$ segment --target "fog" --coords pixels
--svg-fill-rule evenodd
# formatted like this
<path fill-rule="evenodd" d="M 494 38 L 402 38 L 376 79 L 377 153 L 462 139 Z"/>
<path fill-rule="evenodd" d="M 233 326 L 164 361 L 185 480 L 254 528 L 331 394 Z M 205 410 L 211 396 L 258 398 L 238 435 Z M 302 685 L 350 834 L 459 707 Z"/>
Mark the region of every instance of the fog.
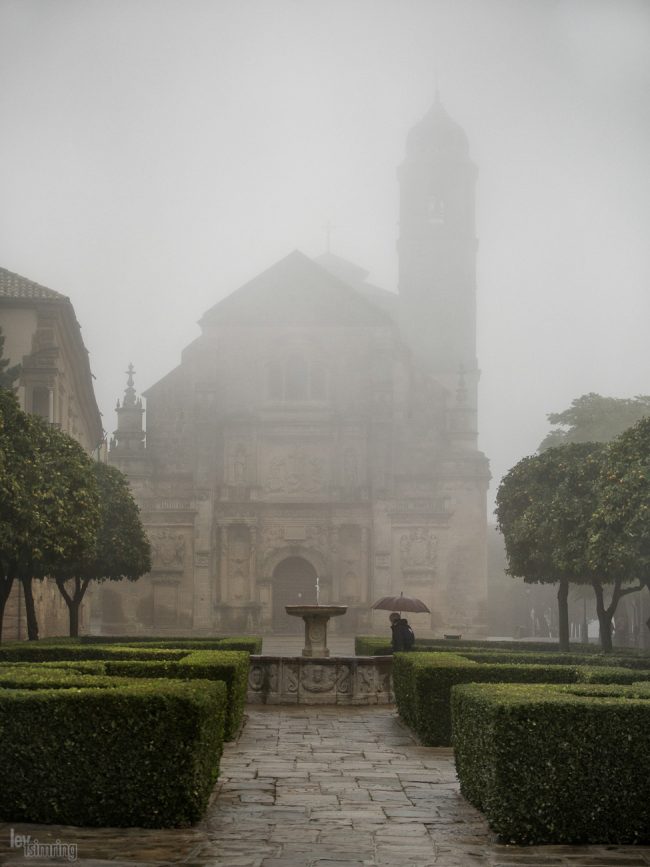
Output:
<path fill-rule="evenodd" d="M 326 249 L 326 224 L 331 223 L 331 250 L 366 267 L 374 284 L 396 290 L 398 194 L 396 168 L 403 158 L 407 132 L 431 106 L 437 81 L 444 106 L 466 131 L 479 175 L 477 192 L 480 401 L 480 444 L 492 462 L 493 485 L 518 458 L 535 450 L 548 428 L 545 414 L 566 408 L 573 398 L 590 391 L 622 397 L 650 391 L 647 331 L 650 318 L 648 237 L 650 228 L 650 3 L 631 0 L 489 0 L 434 2 L 409 0 L 323 0 L 0 0 L 0 265 L 70 296 L 82 327 L 107 432 L 115 428 L 113 406 L 124 390 L 126 365 L 133 360 L 138 390 L 144 390 L 179 363 L 181 349 L 200 333 L 196 322 L 207 308 L 295 248 L 315 257 Z"/>

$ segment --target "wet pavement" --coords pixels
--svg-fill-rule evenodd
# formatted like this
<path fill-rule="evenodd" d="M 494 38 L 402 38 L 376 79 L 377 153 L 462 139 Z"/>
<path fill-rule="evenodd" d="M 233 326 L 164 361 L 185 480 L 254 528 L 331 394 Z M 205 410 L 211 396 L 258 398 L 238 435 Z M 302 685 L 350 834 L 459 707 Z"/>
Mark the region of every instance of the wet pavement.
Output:
<path fill-rule="evenodd" d="M 28 834 L 44 843 L 76 844 L 78 862 L 86 867 L 182 864 L 221 867 L 455 867 L 532 867 L 650 867 L 650 847 L 616 846 L 561 846 L 519 847 L 498 845 L 481 815 L 459 795 L 451 749 L 420 747 L 390 707 L 277 707 L 249 707 L 246 722 L 238 740 L 225 747 L 220 780 L 204 821 L 191 829 L 171 830 L 127 829 L 85 829 L 57 826 L 14 825 L 13 834 Z M 0 825 L 0 865 L 36 863 L 45 867 L 66 859 L 26 858 L 22 849 L 11 848 L 11 825 Z"/>

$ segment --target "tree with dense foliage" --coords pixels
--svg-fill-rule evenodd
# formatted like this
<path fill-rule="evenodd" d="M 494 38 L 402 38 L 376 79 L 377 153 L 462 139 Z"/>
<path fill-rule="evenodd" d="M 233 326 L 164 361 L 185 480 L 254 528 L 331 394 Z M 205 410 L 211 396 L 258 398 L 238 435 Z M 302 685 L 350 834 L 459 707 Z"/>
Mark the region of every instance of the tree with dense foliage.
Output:
<path fill-rule="evenodd" d="M 559 645 L 561 650 L 569 650 L 568 592 L 570 583 L 585 583 L 594 577 L 588 555 L 589 525 L 596 503 L 595 487 L 602 463 L 604 446 L 594 443 L 577 443 L 547 450 L 543 453 L 520 460 L 503 479 L 498 491 L 496 513 L 499 527 L 504 537 L 508 562 L 507 573 L 514 577 L 523 577 L 527 583 L 558 583 Z"/>
<path fill-rule="evenodd" d="M 612 442 L 608 448 L 598 486 L 598 504 L 593 516 L 589 549 L 589 557 L 593 568 L 604 574 L 612 585 L 612 597 L 609 605 L 605 606 L 602 582 L 597 580 L 592 582 L 596 596 L 598 618 L 603 646 L 611 647 L 611 624 L 619 601 L 624 596 L 650 586 L 650 418 L 644 418 Z"/>
<path fill-rule="evenodd" d="M 570 443 L 585 442 L 609 442 L 642 418 L 650 415 L 650 396 L 640 395 L 632 399 L 624 399 L 604 397 L 596 393 L 588 393 L 574 400 L 569 408 L 559 413 L 552 413 L 547 416 L 550 423 L 560 427 L 549 432 L 540 445 L 539 451 L 542 452 L 549 448 Z"/>
<path fill-rule="evenodd" d="M 0 389 L 0 565 L 2 572 L 2 614 L 13 583 L 18 579 L 22 584 L 25 600 L 28 636 L 32 640 L 39 638 L 33 595 L 33 580 L 55 574 L 63 563 L 87 556 L 89 550 L 94 550 L 99 522 L 99 502 L 92 461 L 80 445 L 71 437 L 54 429 L 42 420 L 21 411 L 14 395 L 7 389 Z"/>
<path fill-rule="evenodd" d="M 98 492 L 94 472 L 94 463 L 79 443 L 66 434 L 51 427 L 39 419 L 33 419 L 37 432 L 37 452 L 42 474 L 42 486 L 38 492 L 40 500 L 40 523 L 43 540 L 43 555 L 36 561 L 26 557 L 20 575 L 24 593 L 29 639 L 38 639 L 38 625 L 36 621 L 32 589 L 33 579 L 54 576 L 67 563 L 89 556 L 95 548 L 100 517 Z"/>
<path fill-rule="evenodd" d="M 139 516 L 139 510 L 131 494 L 126 477 L 118 469 L 97 462 L 93 467 L 100 498 L 100 520 L 94 549 L 89 549 L 87 556 L 74 560 L 62 561 L 58 569 L 53 573 L 58 587 L 68 607 L 70 622 L 70 636 L 78 636 L 79 608 L 91 580 L 99 581 L 124 579 L 135 581 L 151 569 L 150 546 Z"/>
<path fill-rule="evenodd" d="M 37 525 L 30 501 L 30 483 L 35 468 L 31 465 L 34 460 L 32 429 L 29 417 L 21 411 L 15 395 L 8 388 L 0 388 L 0 641 L 2 637 L 2 629 L 5 607 L 16 577 L 14 566 L 19 553 L 38 531 Z"/>
<path fill-rule="evenodd" d="M 22 367 L 20 364 L 10 366 L 10 360 L 3 357 L 5 339 L 1 326 L 0 328 L 0 388 L 4 388 L 11 389 L 20 375 Z"/>

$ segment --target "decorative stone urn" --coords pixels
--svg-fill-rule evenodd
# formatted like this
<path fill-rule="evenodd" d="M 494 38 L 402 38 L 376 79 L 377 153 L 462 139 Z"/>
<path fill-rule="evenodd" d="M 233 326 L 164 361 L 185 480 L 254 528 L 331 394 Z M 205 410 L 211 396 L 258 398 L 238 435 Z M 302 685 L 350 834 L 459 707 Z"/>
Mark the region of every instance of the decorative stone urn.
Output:
<path fill-rule="evenodd" d="M 305 645 L 302 651 L 302 657 L 329 657 L 330 652 L 327 646 L 327 625 L 331 617 L 343 615 L 347 610 L 347 606 L 343 605 L 291 605 L 285 606 L 286 613 L 293 616 L 301 616 L 305 624 Z"/>

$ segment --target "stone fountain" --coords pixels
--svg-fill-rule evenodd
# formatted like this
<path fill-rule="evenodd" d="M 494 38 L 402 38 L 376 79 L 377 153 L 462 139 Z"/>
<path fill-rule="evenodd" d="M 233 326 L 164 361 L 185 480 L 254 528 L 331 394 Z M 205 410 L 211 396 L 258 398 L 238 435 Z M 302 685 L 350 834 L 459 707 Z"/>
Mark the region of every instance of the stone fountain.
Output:
<path fill-rule="evenodd" d="M 319 599 L 319 579 L 317 575 L 316 580 L 316 604 L 296 605 L 284 606 L 288 615 L 302 617 L 305 624 L 305 645 L 302 651 L 302 657 L 323 658 L 329 657 L 330 652 L 327 646 L 327 626 L 331 617 L 343 615 L 347 612 L 347 606 L 343 605 L 329 604 L 321 605 Z"/>
<path fill-rule="evenodd" d="M 316 604 L 298 604 L 284 606 L 288 615 L 303 617 L 305 625 L 305 645 L 301 656 L 252 655 L 249 676 L 248 701 L 252 703 L 274 704 L 369 705 L 390 703 L 394 701 L 391 676 L 392 656 L 337 656 L 331 657 L 327 644 L 327 627 L 330 617 L 346 614 L 347 605 L 320 604 L 318 578 L 316 578 Z"/>

